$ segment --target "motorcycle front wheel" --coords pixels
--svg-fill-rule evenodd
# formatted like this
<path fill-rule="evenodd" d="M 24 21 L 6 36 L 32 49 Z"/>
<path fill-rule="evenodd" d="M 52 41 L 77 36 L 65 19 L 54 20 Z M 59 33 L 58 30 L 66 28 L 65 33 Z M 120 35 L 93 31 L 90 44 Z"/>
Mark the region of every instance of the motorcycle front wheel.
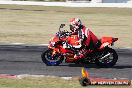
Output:
<path fill-rule="evenodd" d="M 118 56 L 115 50 L 111 48 L 108 48 L 104 49 L 104 51 L 102 53 L 101 57 L 96 59 L 95 61 L 96 65 L 100 67 L 105 67 L 103 68 L 107 67 L 105 68 L 113 67 L 116 63 L 118 59 Z"/>
<path fill-rule="evenodd" d="M 64 59 L 64 56 L 58 53 L 53 56 L 52 55 L 52 51 L 53 50 L 49 49 L 44 52 L 42 52 L 41 57 L 43 62 L 48 66 L 56 66 L 60 64 L 61 64 Z"/>

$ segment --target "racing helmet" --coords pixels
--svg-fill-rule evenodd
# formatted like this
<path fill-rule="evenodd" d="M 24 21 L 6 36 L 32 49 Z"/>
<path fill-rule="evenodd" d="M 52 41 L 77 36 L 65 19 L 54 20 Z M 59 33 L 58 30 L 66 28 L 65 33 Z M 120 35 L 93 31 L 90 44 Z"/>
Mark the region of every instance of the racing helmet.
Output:
<path fill-rule="evenodd" d="M 72 18 L 70 21 L 70 30 L 73 32 L 75 32 L 79 30 L 79 29 L 82 25 L 82 23 L 80 19 L 78 18 Z"/>

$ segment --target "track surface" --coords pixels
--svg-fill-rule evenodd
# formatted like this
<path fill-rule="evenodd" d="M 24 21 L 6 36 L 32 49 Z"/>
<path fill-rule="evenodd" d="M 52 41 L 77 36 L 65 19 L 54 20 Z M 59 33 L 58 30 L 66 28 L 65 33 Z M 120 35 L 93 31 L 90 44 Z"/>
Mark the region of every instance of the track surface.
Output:
<path fill-rule="evenodd" d="M 80 76 L 81 74 L 81 68 L 83 67 L 82 65 L 78 65 L 66 63 L 63 63 L 59 66 L 47 66 L 41 61 L 41 57 L 40 56 L 42 52 L 40 51 L 27 51 L 5 50 L 0 50 L 0 74 L 12 74 L 16 75 L 21 74 L 41 75 L 64 76 Z M 132 54 L 119 54 L 118 52 L 119 58 L 119 59 L 116 65 L 112 68 L 99 68 L 95 65 L 91 64 L 85 65 L 85 68 L 88 69 L 90 76 L 102 77 L 111 78 L 123 78 L 132 79 Z"/>

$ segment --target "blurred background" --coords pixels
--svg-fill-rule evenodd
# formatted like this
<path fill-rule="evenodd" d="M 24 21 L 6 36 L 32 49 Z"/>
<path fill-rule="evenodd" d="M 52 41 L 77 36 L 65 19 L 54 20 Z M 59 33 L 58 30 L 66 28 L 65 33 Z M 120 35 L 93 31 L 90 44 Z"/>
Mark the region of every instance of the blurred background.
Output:
<path fill-rule="evenodd" d="M 127 3 L 132 2 L 132 0 L 0 0 L 1 1 L 49 1 L 53 2 L 54 1 L 67 2 L 82 2 L 95 3 Z"/>

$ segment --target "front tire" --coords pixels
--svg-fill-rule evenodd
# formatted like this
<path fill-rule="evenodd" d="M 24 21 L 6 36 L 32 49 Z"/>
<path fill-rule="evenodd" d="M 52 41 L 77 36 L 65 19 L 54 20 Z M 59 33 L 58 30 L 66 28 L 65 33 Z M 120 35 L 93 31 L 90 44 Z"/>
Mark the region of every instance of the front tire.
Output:
<path fill-rule="evenodd" d="M 104 49 L 104 50 L 102 54 L 103 56 L 101 56 L 101 57 L 96 59 L 95 62 L 97 66 L 102 67 L 107 67 L 105 68 L 113 67 L 116 63 L 118 59 L 118 56 L 115 50 L 111 48 L 108 48 Z M 111 55 L 107 57 L 102 59 L 100 59 L 107 54 L 109 53 Z"/>
<path fill-rule="evenodd" d="M 56 66 L 60 64 L 60 62 L 61 64 L 64 58 L 64 56 L 62 56 L 62 55 L 58 53 L 53 56 L 52 55 L 52 51 L 53 50 L 49 49 L 44 52 L 42 52 L 41 57 L 43 62 L 48 66 Z"/>

